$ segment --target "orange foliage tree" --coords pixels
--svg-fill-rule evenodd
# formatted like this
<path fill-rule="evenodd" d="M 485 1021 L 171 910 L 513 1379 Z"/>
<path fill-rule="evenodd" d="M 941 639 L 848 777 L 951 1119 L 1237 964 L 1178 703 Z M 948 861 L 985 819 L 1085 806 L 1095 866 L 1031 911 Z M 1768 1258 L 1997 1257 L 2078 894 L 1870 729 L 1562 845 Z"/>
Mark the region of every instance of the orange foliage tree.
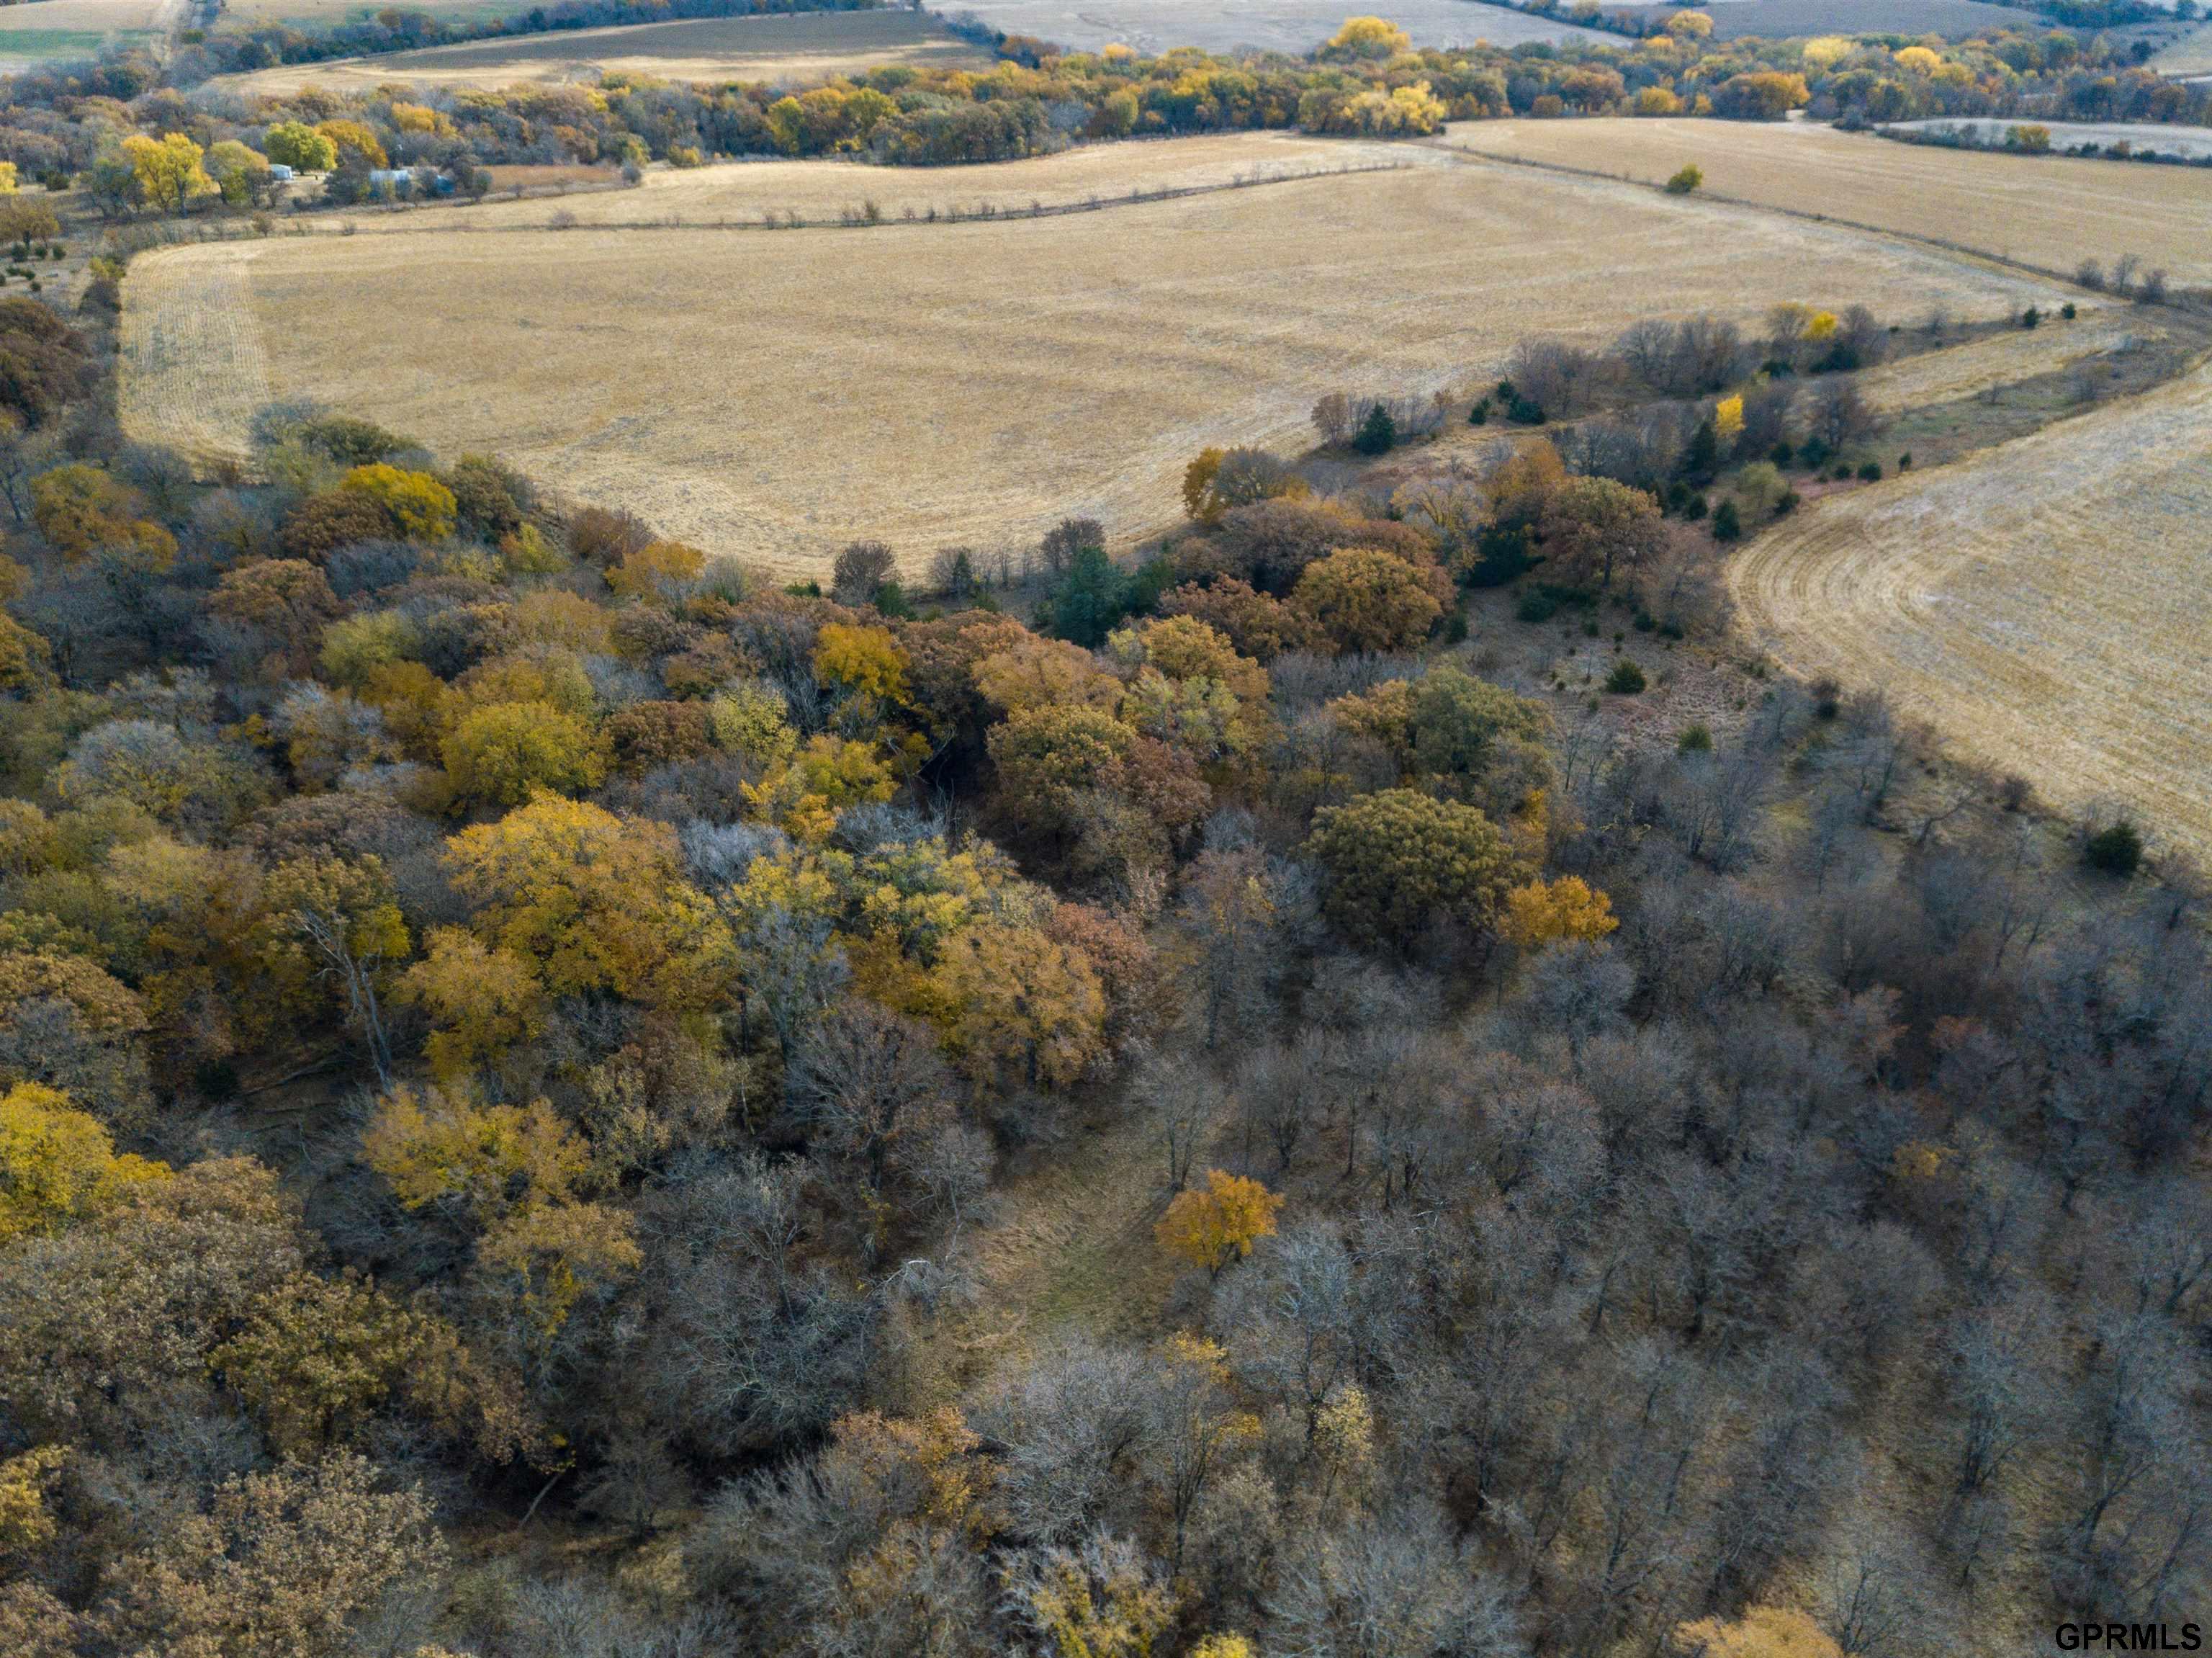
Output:
<path fill-rule="evenodd" d="M 1188 1188 L 1176 1195 L 1156 1225 L 1155 1238 L 1164 1251 L 1216 1277 L 1232 1260 L 1249 1256 L 1256 1240 L 1276 1233 L 1275 1217 L 1285 1199 L 1255 1180 L 1214 1169 L 1207 1171 L 1206 1189 Z"/>

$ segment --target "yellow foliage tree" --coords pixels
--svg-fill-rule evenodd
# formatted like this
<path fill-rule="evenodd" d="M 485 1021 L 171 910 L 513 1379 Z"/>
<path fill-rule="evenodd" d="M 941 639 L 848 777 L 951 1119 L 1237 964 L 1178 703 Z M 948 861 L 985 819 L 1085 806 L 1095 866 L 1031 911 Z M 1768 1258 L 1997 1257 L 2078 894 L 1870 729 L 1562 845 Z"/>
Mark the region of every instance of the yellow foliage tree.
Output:
<path fill-rule="evenodd" d="M 1838 320 L 1832 313 L 1823 310 L 1814 313 L 1804 324 L 1803 338 L 1813 342 L 1822 342 L 1832 338 L 1839 326 Z"/>
<path fill-rule="evenodd" d="M 434 1027 L 424 1046 L 434 1076 L 449 1086 L 462 1082 L 480 1067 L 497 1064 L 511 1049 L 535 1039 L 544 1026 L 544 997 L 530 963 L 513 952 L 489 948 L 464 929 L 441 927 L 428 936 L 426 957 L 410 967 L 398 983 L 400 999 L 423 1009 Z"/>
<path fill-rule="evenodd" d="M 706 564 L 704 552 L 678 540 L 655 541 L 631 553 L 607 573 L 608 586 L 617 594 L 629 598 L 678 597 L 699 579 Z"/>
<path fill-rule="evenodd" d="M 479 1242 L 477 1271 L 517 1295 L 526 1318 L 540 1335 L 549 1338 L 564 1326 L 577 1301 L 587 1291 L 612 1285 L 643 1264 L 631 1216 L 599 1204 L 570 1203 L 523 1209 L 495 1228 Z"/>
<path fill-rule="evenodd" d="M 1078 1079 L 1102 1051 L 1105 1003 L 1101 983 L 1089 959 L 1030 927 L 985 923 L 947 939 L 930 978 L 934 1014 L 948 1048 L 972 1073 L 988 1080 L 1010 1070 L 1031 1086 L 1065 1087 Z"/>
<path fill-rule="evenodd" d="M 897 791 L 896 776 L 873 745 L 824 734 L 811 738 L 781 770 L 759 784 L 741 785 L 747 804 L 798 838 L 811 842 L 825 838 L 835 825 L 837 814 L 855 804 L 888 802 Z"/>
<path fill-rule="evenodd" d="M 340 491 L 362 496 L 383 506 L 392 515 L 402 533 L 410 539 L 427 542 L 443 540 L 453 533 L 459 506 L 453 491 L 430 473 L 403 469 L 380 463 L 352 468 L 338 483 Z"/>
<path fill-rule="evenodd" d="M 50 1234 L 94 1213 L 137 1187 L 169 1177 L 167 1165 L 114 1151 L 111 1136 L 95 1118 L 72 1106 L 66 1094 L 40 1084 L 21 1082 L 0 1099 L 0 1241 L 27 1234 Z"/>
<path fill-rule="evenodd" d="M 1256 1240 L 1276 1232 L 1275 1218 L 1285 1200 L 1255 1180 L 1214 1168 L 1206 1172 L 1206 1189 L 1188 1188 L 1176 1195 L 1155 1226 L 1156 1240 L 1165 1252 L 1216 1277 L 1233 1260 L 1249 1256 Z"/>
<path fill-rule="evenodd" d="M 1227 507 L 1213 491 L 1212 486 L 1226 453 L 1220 447 L 1210 446 L 1203 449 L 1186 467 L 1181 491 L 1188 515 L 1195 521 L 1206 524 L 1217 523 Z"/>
<path fill-rule="evenodd" d="M 1410 50 L 1411 41 L 1407 33 L 1386 19 L 1370 15 L 1349 18 L 1324 46 L 1323 52 L 1331 55 L 1378 59 L 1387 58 Z"/>
<path fill-rule="evenodd" d="M 100 467 L 73 462 L 41 474 L 31 483 L 32 515 L 40 531 L 68 562 L 73 563 L 106 549 L 122 552 L 155 571 L 166 570 L 175 554 L 175 542 L 162 527 L 144 519 L 145 503 L 138 492 Z"/>
<path fill-rule="evenodd" d="M 1723 442 L 1726 442 L 1740 435 L 1744 428 L 1744 402 L 1741 393 L 1722 399 L 1716 405 L 1714 414 L 1716 436 Z"/>
<path fill-rule="evenodd" d="M 1591 888 L 1578 876 L 1565 876 L 1549 883 L 1535 881 L 1507 892 L 1498 931 L 1507 942 L 1533 954 L 1553 942 L 1572 940 L 1596 942 L 1611 935 L 1620 926 L 1606 893 Z"/>
<path fill-rule="evenodd" d="M 1339 649 L 1359 652 L 1407 649 L 1424 639 L 1444 611 L 1439 589 L 1448 589 L 1448 579 L 1432 566 L 1422 570 L 1394 552 L 1377 547 L 1342 548 L 1306 567 L 1293 592 L 1291 604 L 1311 618 Z"/>
<path fill-rule="evenodd" d="M 1824 72 L 1850 54 L 1856 43 L 1849 37 L 1831 35 L 1816 37 L 1806 41 L 1802 50 L 1802 58 L 1807 69 L 1816 73 Z"/>
<path fill-rule="evenodd" d="M 715 745 L 771 770 L 787 764 L 795 753 L 799 738 L 788 722 L 787 704 L 781 695 L 764 685 L 750 683 L 737 685 L 715 696 L 709 705 L 709 726 Z"/>
<path fill-rule="evenodd" d="M 395 127 L 402 131 L 422 133 L 449 137 L 455 136 L 457 131 L 450 116 L 429 107 L 396 100 L 389 105 L 389 115 Z"/>
<path fill-rule="evenodd" d="M 1066 641 L 1024 634 L 1003 649 L 992 651 L 978 659 L 970 674 L 976 690 L 990 703 L 1010 716 L 1041 707 L 1081 706 L 1109 710 L 1121 695 L 1121 683 L 1101 667 L 1090 652 Z"/>
<path fill-rule="evenodd" d="M 68 1456 L 67 1448 L 46 1444 L 0 1462 L 0 1556 L 41 1548 L 56 1536 L 56 1523 L 45 1505 L 46 1488 Z"/>
<path fill-rule="evenodd" d="M 546 701 L 496 702 L 471 710 L 459 720 L 441 745 L 441 755 L 459 799 L 516 807 L 542 789 L 564 793 L 595 788 L 605 777 L 607 761 L 602 741 L 581 719 Z"/>
<path fill-rule="evenodd" d="M 1177 1605 L 1174 1594 L 1152 1576 L 1140 1552 L 1129 1541 L 1101 1535 L 1079 1551 L 1048 1547 L 1014 1582 L 1017 1606 L 1042 1639 L 1042 1651 L 1054 1658 L 1151 1658 L 1155 1643 L 1174 1623 Z"/>
<path fill-rule="evenodd" d="M 908 700 L 909 660 L 888 628 L 828 624 L 820 629 L 812 658 L 813 669 L 820 680 L 872 698 L 885 705 L 902 705 Z"/>
<path fill-rule="evenodd" d="M 542 794 L 495 823 L 473 826 L 448 842 L 445 862 L 459 892 L 480 907 L 471 928 L 487 944 L 531 961 L 547 992 L 555 996 L 599 991 L 664 1007 L 688 1009 L 712 1006 L 727 985 L 733 966 L 730 940 L 707 899 L 684 879 L 674 829 L 658 821 L 623 820 L 596 806 Z"/>
<path fill-rule="evenodd" d="M 590 1151 L 543 1100 L 524 1106 L 481 1104 L 463 1093 L 401 1085 L 384 1096 L 363 1137 L 363 1157 L 390 1185 L 404 1206 L 412 1210 L 447 1200 L 469 1211 L 480 1223 L 489 1223 L 520 1209 L 570 1198 L 590 1170 Z"/>
<path fill-rule="evenodd" d="M 122 148 L 143 197 L 152 205 L 165 212 L 180 212 L 188 202 L 198 197 L 216 193 L 219 187 L 203 167 L 203 149 L 185 134 L 172 132 L 157 139 L 137 133 L 123 140 Z"/>
<path fill-rule="evenodd" d="M 1374 1415 L 1365 1392 L 1355 1384 L 1344 1383 L 1334 1390 L 1313 1417 L 1312 1445 L 1324 1478 L 1323 1499 L 1335 1496 L 1340 1487 L 1346 1498 L 1358 1498 L 1372 1469 L 1376 1444 Z"/>
<path fill-rule="evenodd" d="M 538 644 L 483 661 L 465 672 L 454 686 L 470 706 L 508 703 L 545 703 L 580 719 L 590 718 L 598 708 L 598 697 L 578 652 L 563 645 Z"/>
<path fill-rule="evenodd" d="M 829 1456 L 842 1473 L 849 1468 L 879 1491 L 918 1490 L 920 1495 L 908 1516 L 954 1530 L 980 1529 L 985 1518 L 977 1509 L 992 1464 L 973 1455 L 981 1442 L 956 1408 L 941 1406 L 912 1418 L 888 1417 L 872 1411 L 841 1417 L 832 1426 L 833 1448 Z"/>
<path fill-rule="evenodd" d="M 1218 1632 L 1203 1637 L 1190 1650 L 1189 1658 L 1259 1658 L 1259 1653 L 1248 1637 L 1234 1632 Z"/>
<path fill-rule="evenodd" d="M 314 131 L 333 147 L 335 160 L 342 161 L 349 155 L 356 159 L 360 165 L 380 168 L 388 166 L 388 156 L 374 131 L 361 123 L 346 119 L 329 119 L 318 124 Z"/>

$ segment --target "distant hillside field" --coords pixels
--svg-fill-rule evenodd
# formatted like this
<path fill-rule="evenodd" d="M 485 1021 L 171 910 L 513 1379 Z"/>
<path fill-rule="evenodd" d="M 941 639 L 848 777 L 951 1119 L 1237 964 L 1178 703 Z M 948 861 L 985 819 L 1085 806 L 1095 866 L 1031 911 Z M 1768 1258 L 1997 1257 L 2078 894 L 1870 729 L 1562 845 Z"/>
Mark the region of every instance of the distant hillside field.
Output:
<path fill-rule="evenodd" d="M 2153 67 L 2170 76 L 2186 77 L 2212 76 L 2212 23 L 2207 23 L 2160 52 L 2152 61 Z"/>
<path fill-rule="evenodd" d="M 38 0 L 34 3 L 0 7 L 0 69 L 41 61 L 95 57 L 104 46 L 131 44 L 164 33 L 183 15 L 183 0 Z"/>
<path fill-rule="evenodd" d="M 699 19 L 504 38 L 382 55 L 276 67 L 216 79 L 214 84 L 240 92 L 284 94 L 311 86 L 355 92 L 395 82 L 438 87 L 500 87 L 526 82 L 596 81 L 603 72 L 642 73 L 680 81 L 817 82 L 892 62 L 930 68 L 988 67 L 988 54 L 957 39 L 930 18 L 910 11 L 879 10 Z M 298 0 L 266 0 L 273 6 Z"/>
<path fill-rule="evenodd" d="M 225 0 L 220 16 L 221 22 L 233 26 L 258 26 L 284 21 L 305 28 L 325 28 L 368 19 L 386 7 L 371 0 Z M 446 21 L 474 21 L 504 16 L 529 9 L 519 0 L 410 0 L 404 9 L 427 13 Z"/>
<path fill-rule="evenodd" d="M 960 0 L 940 7 L 947 13 L 968 13 L 1005 32 L 1036 37 L 1087 52 L 1120 42 L 1151 53 L 1190 46 L 1219 52 L 1245 46 L 1304 53 L 1324 42 L 1359 8 L 1339 0 L 1220 0 L 1200 6 L 1183 0 Z M 1443 48 L 1486 40 L 1498 46 L 1577 38 L 1618 43 L 1620 37 L 1469 0 L 1402 0 L 1376 9 L 1410 34 L 1416 46 Z"/>
<path fill-rule="evenodd" d="M 1456 124 L 1447 141 L 1465 150 L 1584 168 L 1648 183 L 1660 183 L 1687 162 L 1703 168 L 1706 192 L 1952 242 L 2064 272 L 2093 258 L 2106 265 L 2131 252 L 2149 266 L 2164 266 L 2177 283 L 2212 283 L 2212 169 L 2112 164 L 2096 160 L 2024 156 L 1917 146 L 1809 123 L 1762 124 L 1678 119 L 1597 119 Z"/>
<path fill-rule="evenodd" d="M 2021 28 L 2034 21 L 2033 15 L 1982 0 L 1716 0 L 1703 9 L 1714 19 L 1716 37 L 1725 40 L 1758 35 L 1778 39 L 1832 34 L 1897 33 L 1915 35 L 1935 34 L 1960 39 L 1991 28 Z"/>
<path fill-rule="evenodd" d="M 473 209 L 393 216 L 422 234 L 286 238 L 168 250 L 136 260 L 125 290 L 124 418 L 132 434 L 206 454 L 240 450 L 253 415 L 270 399 L 318 399 L 455 450 L 489 441 L 546 482 L 640 512 L 671 533 L 789 572 L 819 573 L 845 540 L 879 535 L 912 563 L 951 543 L 1012 544 L 1074 512 L 1133 537 L 1174 516 L 1182 467 L 1208 442 L 1304 446 L 1312 403 L 1331 389 L 1415 393 L 1493 375 L 1516 340 L 1549 331 L 1605 340 L 1638 315 L 1711 309 L 1752 320 L 1778 299 L 1989 318 L 2057 297 L 2050 287 L 1917 248 L 1734 208 L 1438 157 L 1439 165 L 1267 186 L 1054 217 L 843 229 L 465 229 Z M 1178 146 L 1162 143 L 1100 151 L 1123 190 L 1176 173 Z"/>

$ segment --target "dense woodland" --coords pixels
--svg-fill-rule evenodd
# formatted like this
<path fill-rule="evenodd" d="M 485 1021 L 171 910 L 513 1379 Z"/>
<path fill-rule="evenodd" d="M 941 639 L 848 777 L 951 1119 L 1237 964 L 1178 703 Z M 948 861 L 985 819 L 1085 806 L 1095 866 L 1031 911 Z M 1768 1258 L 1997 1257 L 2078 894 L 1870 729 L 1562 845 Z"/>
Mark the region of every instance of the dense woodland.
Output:
<path fill-rule="evenodd" d="M 1315 420 L 1345 485 L 1252 450 L 1196 457 L 1182 530 L 1127 561 L 1071 519 L 1012 570 L 975 551 L 848 546 L 826 585 L 784 586 L 614 511 L 543 497 L 489 455 L 437 456 L 343 414 L 272 416 L 251 467 L 213 479 L 117 436 L 99 286 L 82 320 L 0 299 L 0 1649 L 41 1657 L 723 1654 L 1409 1658 L 1522 1654 L 1932 1655 L 2084 1617 L 2175 1620 L 2204 1604 L 2212 1001 L 2198 890 L 2179 857 L 2139 869 L 2145 825 L 2046 821 L 2021 785 L 1958 775 L 1879 697 L 1735 671 L 1709 535 L 1755 530 L 1816 467 L 1880 464 L 1850 375 L 1900 340 L 1871 316 L 1782 308 L 1757 338 L 1711 320 L 1634 326 L 1606 353 L 1529 341 L 1495 392 L 1445 411 L 1324 399 Z M 1055 1230 L 1057 1167 L 1086 1167 L 1115 1222 L 1103 1290 L 996 1303 L 984 1248 Z M 1443 479 L 1359 471 L 1428 420 L 1553 424 Z M 1745 690 L 1710 722 L 1655 726 L 1636 693 L 1704 661 Z M 1562 687 L 1527 671 L 1532 628 L 1614 641 L 1603 686 Z"/>
<path fill-rule="evenodd" d="M 1221 58 L 1200 52 L 1063 54 L 1041 41 L 985 33 L 998 60 L 988 73 L 885 65 L 860 76 L 795 91 L 763 85 L 686 85 L 613 75 L 599 85 L 252 96 L 205 84 L 216 71 L 325 52 L 307 36 L 295 47 L 276 30 L 213 32 L 161 64 L 142 53 L 11 80 L 0 88 L 0 155 L 24 180 L 81 181 L 112 216 L 250 210 L 269 200 L 267 162 L 335 173 L 326 200 L 347 205 L 371 194 L 373 173 L 395 167 L 439 168 L 465 182 L 495 163 L 698 164 L 715 156 L 836 155 L 913 166 L 986 162 L 1043 154 L 1085 140 L 1268 128 L 1386 137 L 1431 134 L 1446 119 L 1622 114 L 1777 120 L 1795 109 L 1848 124 L 1986 116 L 2133 122 L 2212 122 L 2212 89 L 2165 79 L 2106 37 L 2024 29 L 1961 43 L 1891 37 L 1716 42 L 1702 14 L 1675 13 L 1663 32 L 1634 43 L 1413 52 L 1401 31 L 1376 19 L 1356 19 L 1313 57 Z M 172 139 L 203 152 L 234 145 L 224 164 L 142 158 L 131 143 Z"/>

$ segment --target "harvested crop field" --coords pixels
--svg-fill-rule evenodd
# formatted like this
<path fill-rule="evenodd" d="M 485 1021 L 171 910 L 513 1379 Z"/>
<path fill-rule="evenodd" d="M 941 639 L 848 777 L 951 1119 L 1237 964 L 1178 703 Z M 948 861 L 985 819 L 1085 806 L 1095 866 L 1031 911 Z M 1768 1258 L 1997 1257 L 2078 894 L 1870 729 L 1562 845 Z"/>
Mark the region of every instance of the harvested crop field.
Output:
<path fill-rule="evenodd" d="M 2212 367 L 2149 393 L 1941 468 L 1822 499 L 1753 543 L 1733 564 L 1729 578 L 1747 628 L 1792 670 L 1884 689 L 1899 706 L 1931 720 L 1964 758 L 2030 778 L 2046 802 L 2065 811 L 2109 798 L 2132 808 L 2154 838 L 2212 853 L 2212 658 L 2203 648 L 2212 621 L 2212 594 L 2203 582 L 2203 526 L 2212 511 Z"/>
<path fill-rule="evenodd" d="M 143 44 L 167 30 L 184 15 L 183 0 L 40 0 L 36 3 L 0 6 L 0 72 L 9 66 L 97 56 L 103 46 Z"/>
<path fill-rule="evenodd" d="M 2021 156 L 1914 145 L 1805 122 L 1758 124 L 1709 120 L 1604 119 L 1455 123 L 1444 141 L 1467 151 L 1587 169 L 1647 183 L 1660 183 L 1690 162 L 1704 169 L 1707 193 L 1948 242 L 2065 272 L 2090 258 L 2109 265 L 2130 252 L 2185 284 L 2212 283 L 2212 169 L 2114 164 L 2086 159 Z"/>
<path fill-rule="evenodd" d="M 488 229 L 547 228 L 557 212 L 582 226 L 758 226 L 767 219 L 836 222 L 848 216 L 864 216 L 869 203 L 886 219 L 966 216 L 1126 200 L 1133 192 L 1211 190 L 1240 182 L 1293 179 L 1353 168 L 1458 166 L 1451 157 L 1423 147 L 1306 137 L 1288 133 L 1250 132 L 1077 148 L 1050 156 L 1007 162 L 936 168 L 887 168 L 826 161 L 734 162 L 694 169 L 654 168 L 634 188 L 572 195 L 560 201 L 444 203 L 315 222 L 328 234 L 350 225 L 362 234 L 414 234 Z"/>
<path fill-rule="evenodd" d="M 946 69 L 988 67 L 989 55 L 959 40 L 927 16 L 906 9 L 714 18 L 549 33 L 313 64 L 289 64 L 219 78 L 213 84 L 245 94 L 288 94 L 309 86 L 356 92 L 393 82 L 447 88 L 497 88 L 527 82 L 595 82 L 605 73 L 647 74 L 677 81 L 815 82 L 889 64 Z"/>
<path fill-rule="evenodd" d="M 1987 319 L 2055 297 L 2048 286 L 1917 249 L 1727 207 L 1510 169 L 1455 165 L 1315 180 L 1034 220 L 816 230 L 462 230 L 426 236 L 295 237 L 167 250 L 134 260 L 125 292 L 124 418 L 132 436 L 205 454 L 240 449 L 259 397 L 310 398 L 380 420 L 446 451 L 494 448 L 546 481 L 645 515 L 667 532 L 787 571 L 819 571 L 845 539 L 879 535 L 914 561 L 947 544 L 1008 545 L 1075 513 L 1133 537 L 1172 516 L 1181 468 L 1206 442 L 1306 443 L 1305 412 L 1326 390 L 1419 392 L 1493 374 L 1516 339 L 1546 331 L 1607 338 L 1632 315 L 1710 308 L 1749 317 L 1779 298 Z M 1158 168 L 1166 145 L 1127 151 L 1132 166 Z M 227 332 L 196 320 L 216 308 L 239 317 Z"/>
<path fill-rule="evenodd" d="M 1339 0 L 1216 0 L 1200 6 L 1186 0 L 964 0 L 951 10 L 973 14 L 1003 32 L 1031 36 L 1082 51 L 1096 51 L 1118 42 L 1150 53 L 1189 46 L 1222 52 L 1246 46 L 1304 53 L 1326 41 L 1358 8 Z M 1620 37 L 1502 7 L 1462 0 L 1396 0 L 1381 11 L 1410 34 L 1416 47 L 1449 47 L 1486 40 L 1500 46 L 1577 39 L 1618 46 Z"/>
<path fill-rule="evenodd" d="M 1859 376 L 1859 385 L 1870 405 L 1884 415 L 1944 403 L 2057 370 L 2125 346 L 2136 337 L 2131 309 L 2087 310 L 2071 324 L 2054 316 L 2043 330 L 2011 329 L 1948 349 L 1920 353 L 1867 371 Z"/>

